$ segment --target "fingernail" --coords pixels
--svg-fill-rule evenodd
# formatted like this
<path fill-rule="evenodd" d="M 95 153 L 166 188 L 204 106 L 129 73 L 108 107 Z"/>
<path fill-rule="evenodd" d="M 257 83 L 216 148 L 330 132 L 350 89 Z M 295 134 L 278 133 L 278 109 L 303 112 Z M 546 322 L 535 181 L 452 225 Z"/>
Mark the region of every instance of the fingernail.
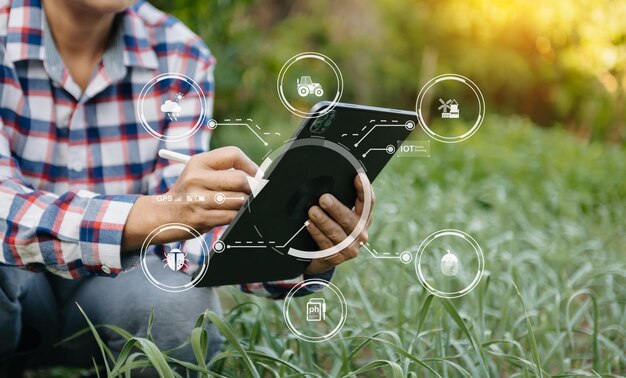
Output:
<path fill-rule="evenodd" d="M 309 212 L 310 217 L 314 219 L 319 219 L 321 214 L 321 209 L 316 206 L 312 206 Z"/>
<path fill-rule="evenodd" d="M 329 194 L 325 194 L 321 197 L 321 201 L 320 202 L 322 206 L 328 208 L 332 207 L 334 200 L 333 201 L 333 196 Z"/>

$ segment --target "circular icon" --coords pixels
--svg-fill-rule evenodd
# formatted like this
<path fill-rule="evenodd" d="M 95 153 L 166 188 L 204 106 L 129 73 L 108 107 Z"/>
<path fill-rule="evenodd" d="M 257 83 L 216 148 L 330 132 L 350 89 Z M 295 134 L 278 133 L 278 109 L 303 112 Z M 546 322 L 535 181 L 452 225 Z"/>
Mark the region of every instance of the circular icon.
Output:
<path fill-rule="evenodd" d="M 405 264 L 407 264 L 411 262 L 413 258 L 411 253 L 408 251 L 404 251 L 400 253 L 400 261 Z"/>
<path fill-rule="evenodd" d="M 467 294 L 477 286 L 482 276 L 484 269 L 484 256 L 481 248 L 471 236 L 461 231 L 452 229 L 445 229 L 433 233 L 424 240 L 419 247 L 416 256 L 416 271 L 419 282 L 431 293 L 442 298 L 455 298 Z"/>
<path fill-rule="evenodd" d="M 225 202 L 226 198 L 224 194 L 222 193 L 216 193 L 214 197 L 214 199 L 217 204 L 221 204 Z"/>
<path fill-rule="evenodd" d="M 215 129 L 217 126 L 217 121 L 214 119 L 210 119 L 207 123 L 208 128 L 211 129 Z"/>
<path fill-rule="evenodd" d="M 214 243 L 213 248 L 213 249 L 216 253 L 220 253 L 224 251 L 226 247 L 225 243 L 223 241 L 219 240 L 218 240 Z"/>
<path fill-rule="evenodd" d="M 185 140 L 195 134 L 203 124 L 206 117 L 207 107 L 205 95 L 199 85 L 192 79 L 185 75 L 177 73 L 165 73 L 155 77 L 145 84 L 139 95 L 136 111 L 141 124 L 154 138 L 168 142 L 173 142 Z M 194 125 L 190 127 L 176 127 L 177 123 Z M 165 124 L 169 125 L 164 133 Z"/>
<path fill-rule="evenodd" d="M 415 123 L 412 121 L 410 120 L 405 123 L 405 128 L 410 131 L 414 129 L 415 127 Z"/>
<path fill-rule="evenodd" d="M 170 292 L 181 292 L 189 289 L 197 285 L 202 279 L 208 270 L 209 258 L 209 250 L 203 237 L 200 233 L 191 227 L 178 223 L 170 223 L 161 226 L 151 232 L 144 241 L 140 253 L 140 264 L 144 274 L 151 284 L 162 290 Z M 183 233 L 187 233 L 190 237 L 181 237 L 181 239 L 189 239 L 182 243 L 173 243 L 174 245 L 153 246 L 156 248 L 163 248 L 161 263 L 155 263 L 154 254 L 149 250 L 153 240 L 158 236 L 165 236 L 169 233 L 177 236 Z M 192 278 L 185 274 L 181 274 L 180 270 L 186 267 L 189 263 L 188 255 L 186 249 L 191 248 L 196 252 L 201 254 L 200 265 Z"/>
<path fill-rule="evenodd" d="M 294 115 L 304 118 L 316 118 L 330 112 L 340 100 L 343 92 L 343 79 L 340 69 L 334 61 L 325 55 L 315 52 L 304 52 L 291 57 L 282 67 L 277 78 L 277 89 L 279 97 L 284 106 Z M 309 111 L 313 104 L 322 100 L 329 100 L 329 105 L 320 110 Z M 331 98 L 323 98 L 324 94 L 331 92 L 323 88 L 333 88 L 335 95 Z M 332 75 L 328 75 L 328 68 L 332 69 Z M 333 78 L 335 82 L 331 83 L 329 78 Z"/>
<path fill-rule="evenodd" d="M 294 335 L 302 340 L 309 342 L 320 342 L 328 340 L 340 332 L 347 318 L 347 303 L 342 293 L 335 285 L 328 281 L 320 279 L 308 279 L 299 283 L 291 289 L 285 298 L 283 305 L 283 315 L 287 326 Z M 316 291 L 312 295 L 300 296 L 308 293 L 313 287 Z"/>
<path fill-rule="evenodd" d="M 393 154 L 395 151 L 395 146 L 391 145 L 388 145 L 385 150 L 388 154 Z"/>
<path fill-rule="evenodd" d="M 418 117 L 418 121 L 425 133 L 435 140 L 445 143 L 457 143 L 465 140 L 472 136 L 479 128 L 485 116 L 485 103 L 482 93 L 476 84 L 464 76 L 455 74 L 444 74 L 436 77 L 427 82 L 419 92 L 416 103 L 416 110 Z M 425 107 L 430 99 L 434 99 L 432 108 L 426 111 Z M 474 96 L 477 102 L 477 106 L 472 108 L 469 104 Z M 432 114 L 432 120 L 430 126 L 425 119 L 428 114 Z"/>

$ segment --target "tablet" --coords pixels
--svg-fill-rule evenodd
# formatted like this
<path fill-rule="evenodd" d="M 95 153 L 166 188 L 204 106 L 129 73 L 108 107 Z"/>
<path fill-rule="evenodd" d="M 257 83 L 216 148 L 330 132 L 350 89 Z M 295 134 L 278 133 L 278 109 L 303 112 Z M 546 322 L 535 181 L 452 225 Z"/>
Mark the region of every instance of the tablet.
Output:
<path fill-rule="evenodd" d="M 303 121 L 291 139 L 280 149 L 271 155 L 262 163 L 257 183 L 262 183 L 241 208 L 231 224 L 211 249 L 208 270 L 198 286 L 212 286 L 291 279 L 304 273 L 312 258 L 320 256 L 320 249 L 306 230 L 308 208 L 318 203 L 319 196 L 329 192 L 348 207 L 352 207 L 357 199 L 353 181 L 358 173 L 365 174 L 372 183 L 417 124 L 416 112 L 340 103 L 319 102 L 311 111 L 314 116 Z"/>

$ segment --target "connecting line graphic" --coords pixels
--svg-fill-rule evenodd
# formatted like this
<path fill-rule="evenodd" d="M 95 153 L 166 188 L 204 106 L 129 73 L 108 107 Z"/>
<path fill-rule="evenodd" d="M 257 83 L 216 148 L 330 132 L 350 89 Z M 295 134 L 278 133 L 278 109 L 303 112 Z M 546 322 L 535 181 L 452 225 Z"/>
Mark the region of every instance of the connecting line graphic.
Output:
<path fill-rule="evenodd" d="M 303 226 L 297 231 L 296 232 L 287 242 L 280 246 L 276 246 L 279 248 L 283 248 L 287 246 L 301 231 L 309 225 L 309 220 L 305 221 Z"/>
<path fill-rule="evenodd" d="M 229 249 L 234 248 L 266 248 L 265 242 L 263 241 L 255 241 L 257 242 L 249 241 L 244 242 L 246 243 L 239 241 L 235 241 L 234 244 L 236 245 L 228 245 L 225 247 Z M 275 243 L 273 242 L 270 242 L 267 244 L 271 243 Z"/>
<path fill-rule="evenodd" d="M 218 122 L 213 119 L 209 120 L 208 125 L 209 128 L 214 129 L 218 126 L 222 125 L 223 126 L 244 126 L 248 128 L 264 145 L 264 146 L 268 146 L 268 143 L 258 134 L 261 132 L 261 128 L 250 118 L 245 120 L 241 118 L 237 118 L 233 119 L 227 118 L 222 122 Z M 269 133 L 264 133 L 264 135 L 269 135 Z M 254 128 L 251 126 L 253 124 Z M 255 131 L 258 130 L 259 132 Z"/>
<path fill-rule="evenodd" d="M 236 248 L 265 248 L 269 246 L 279 248 L 285 248 L 301 231 L 309 225 L 309 220 L 305 221 L 303 226 L 299 228 L 289 240 L 282 245 L 275 246 L 276 242 L 274 241 L 268 241 L 267 243 L 264 241 L 244 241 L 246 242 L 239 241 L 235 241 L 233 245 L 227 245 L 226 247 L 227 249 Z"/>
<path fill-rule="evenodd" d="M 368 251 L 374 258 L 379 259 L 399 259 L 402 263 L 406 264 L 410 263 L 413 257 L 409 251 L 405 251 L 398 253 L 394 253 L 386 252 L 380 253 L 371 247 L 369 243 L 364 244 L 363 242 L 360 242 L 360 245 Z"/>
<path fill-rule="evenodd" d="M 374 123 L 374 125 L 355 143 L 353 147 L 358 147 L 361 142 L 377 127 L 404 127 L 408 130 L 412 130 L 415 126 L 414 122 L 410 121 L 405 124 L 401 124 L 397 123 L 397 120 L 393 120 L 391 123 L 387 123 L 387 120 L 381 120 L 380 123 L 376 123 L 375 124 L 376 120 L 371 120 L 370 123 Z M 367 126 L 367 125 L 363 127 L 362 132 Z"/>
<path fill-rule="evenodd" d="M 364 158 L 372 151 L 384 151 L 388 153 L 389 154 L 393 154 L 395 151 L 395 146 L 391 145 L 386 146 L 388 147 L 382 148 L 371 148 L 366 151 L 362 156 Z"/>
<path fill-rule="evenodd" d="M 218 204 L 222 204 L 223 203 L 227 200 L 237 200 L 244 201 L 245 199 L 245 197 L 243 196 L 229 197 L 220 192 L 221 193 L 216 193 L 214 197 L 214 201 Z"/>
<path fill-rule="evenodd" d="M 261 241 L 246 241 L 244 242 L 240 241 L 236 241 L 232 244 L 226 245 L 225 249 L 248 248 L 265 248 L 269 246 L 272 246 L 277 243 L 274 241 L 267 241 L 269 242 Z"/>

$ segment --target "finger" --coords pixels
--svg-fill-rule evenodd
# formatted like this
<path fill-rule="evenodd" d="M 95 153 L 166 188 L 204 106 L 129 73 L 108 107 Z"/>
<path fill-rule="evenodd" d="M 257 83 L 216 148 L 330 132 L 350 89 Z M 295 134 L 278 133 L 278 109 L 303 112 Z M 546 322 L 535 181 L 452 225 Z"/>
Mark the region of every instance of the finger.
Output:
<path fill-rule="evenodd" d="M 312 260 L 307 269 L 307 274 L 318 274 L 323 273 L 329 270 L 335 266 L 337 264 L 330 263 L 328 262 L 324 259 L 316 259 Z"/>
<path fill-rule="evenodd" d="M 328 268 L 329 269 L 335 266 L 339 265 L 347 260 L 343 253 L 337 253 L 335 254 L 322 259 L 320 259 Z"/>
<path fill-rule="evenodd" d="M 226 170 L 232 168 L 246 172 L 249 176 L 254 176 L 258 170 L 258 166 L 242 152 L 239 148 L 230 146 L 231 147 L 223 147 L 208 152 L 195 155 L 191 158 L 200 160 L 205 166 L 217 170 Z"/>
<path fill-rule="evenodd" d="M 329 216 L 337 223 L 341 226 L 345 233 L 349 234 L 353 231 L 357 224 L 359 219 L 358 215 L 330 194 L 327 193 L 321 196 L 319 201 L 320 205 Z"/>
<path fill-rule="evenodd" d="M 345 261 L 345 257 L 340 253 L 324 258 L 320 258 L 312 260 L 311 264 L 309 266 L 308 270 L 315 273 L 325 272 L 334 267 L 340 264 Z"/>
<path fill-rule="evenodd" d="M 333 245 L 337 244 L 344 240 L 347 236 L 346 232 L 342 228 L 342 227 L 327 215 L 321 208 L 317 206 L 312 206 L 309 210 L 308 214 L 311 221 L 325 236 L 333 242 Z"/>
<path fill-rule="evenodd" d="M 231 223 L 236 215 L 238 211 L 230 210 L 208 210 L 210 211 L 202 212 L 202 216 L 203 218 L 200 223 L 204 223 L 209 227 L 214 227 L 227 225 Z"/>
<path fill-rule="evenodd" d="M 373 188 L 370 183 L 368 178 L 364 175 L 360 176 L 358 174 L 355 178 L 354 183 L 357 194 L 357 200 L 355 203 L 355 212 L 359 215 L 361 215 L 363 211 L 365 199 L 365 190 L 369 190 L 370 194 L 370 214 L 372 212 L 375 200 L 375 196 Z M 365 186 L 361 178 L 362 177 L 365 182 Z"/>
<path fill-rule="evenodd" d="M 206 189 L 217 192 L 222 191 L 242 192 L 248 194 L 252 192 L 247 178 L 249 177 L 246 172 L 239 170 L 225 170 L 223 171 L 206 171 L 201 179 L 200 185 Z"/>
<path fill-rule="evenodd" d="M 309 233 L 316 243 L 321 250 L 330 248 L 335 245 L 316 225 L 311 222 L 308 223 L 307 229 Z"/>

